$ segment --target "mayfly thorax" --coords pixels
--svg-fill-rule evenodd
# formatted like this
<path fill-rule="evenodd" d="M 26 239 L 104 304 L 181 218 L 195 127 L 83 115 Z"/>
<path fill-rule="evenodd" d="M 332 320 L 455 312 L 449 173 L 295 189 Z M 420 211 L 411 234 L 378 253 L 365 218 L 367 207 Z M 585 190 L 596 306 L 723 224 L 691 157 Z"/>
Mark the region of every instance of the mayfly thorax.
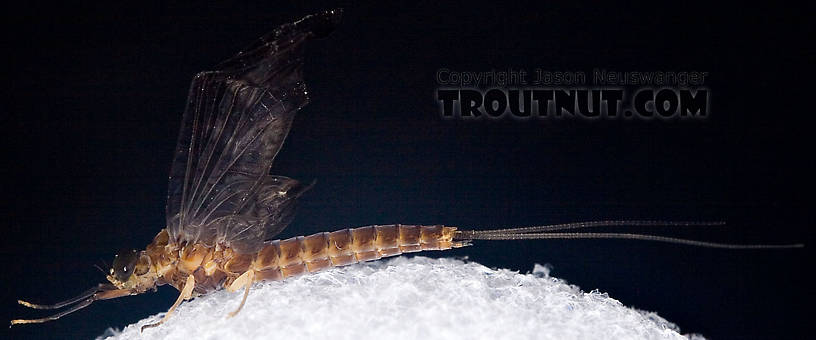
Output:
<path fill-rule="evenodd" d="M 656 241 L 707 247 L 742 249 L 802 247 L 799 245 L 734 245 L 632 233 L 574 232 L 575 229 L 616 226 L 687 226 L 722 225 L 722 222 L 624 221 L 598 221 L 491 230 L 463 230 L 456 227 L 437 225 L 374 225 L 277 240 L 273 240 L 293 219 L 296 200 L 312 186 L 290 178 L 269 174 L 274 159 L 289 131 L 296 112 L 308 103 L 308 94 L 302 75 L 304 47 L 307 41 L 328 35 L 339 22 L 342 10 L 331 10 L 305 17 L 293 23 L 280 26 L 231 58 L 217 65 L 214 71 L 202 72 L 193 77 L 170 173 L 166 214 L 167 224 L 143 251 L 124 251 L 117 255 L 107 277 L 108 283 L 101 284 L 73 298 L 51 305 L 35 304 L 20 300 L 19 304 L 36 309 L 66 309 L 45 318 L 12 320 L 11 325 L 52 321 L 88 306 L 95 301 L 140 294 L 168 284 L 181 291 L 179 297 L 162 319 L 143 328 L 155 327 L 167 320 L 182 301 L 218 290 L 243 291 L 242 303 L 230 316 L 240 311 L 254 282 L 283 279 L 324 269 L 413 252 L 464 247 L 477 240 L 608 238 Z"/>

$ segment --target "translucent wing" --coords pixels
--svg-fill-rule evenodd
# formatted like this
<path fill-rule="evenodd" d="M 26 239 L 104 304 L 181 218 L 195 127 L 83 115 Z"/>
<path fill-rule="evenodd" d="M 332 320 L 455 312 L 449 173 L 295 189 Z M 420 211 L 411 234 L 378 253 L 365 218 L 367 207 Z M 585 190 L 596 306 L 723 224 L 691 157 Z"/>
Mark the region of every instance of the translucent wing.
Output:
<path fill-rule="evenodd" d="M 308 39 L 329 34 L 339 20 L 340 10 L 334 10 L 308 16 L 294 23 L 281 26 L 232 58 L 218 65 L 217 70 L 200 73 L 193 78 L 170 174 L 167 207 L 167 230 L 176 242 L 223 243 L 243 253 L 256 251 L 264 240 L 283 230 L 291 220 L 295 200 L 307 187 L 290 178 L 268 175 L 271 165 L 289 130 L 296 111 L 307 104 L 308 99 L 305 85 L 302 80 L 303 46 Z"/>

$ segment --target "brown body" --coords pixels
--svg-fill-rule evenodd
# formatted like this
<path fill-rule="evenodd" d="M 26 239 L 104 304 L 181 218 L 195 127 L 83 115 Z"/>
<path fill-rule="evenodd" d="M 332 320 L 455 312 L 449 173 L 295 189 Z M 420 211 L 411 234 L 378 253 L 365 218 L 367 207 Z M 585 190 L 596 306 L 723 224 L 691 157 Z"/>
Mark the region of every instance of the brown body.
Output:
<path fill-rule="evenodd" d="M 631 225 L 644 226 L 681 226 L 722 225 L 722 222 L 633 221 L 597 221 L 478 231 L 443 226 L 381 225 L 341 230 L 266 242 L 257 253 L 242 254 L 220 244 L 209 246 L 202 243 L 187 244 L 171 241 L 166 229 L 162 230 L 144 251 L 124 254 L 128 261 L 115 261 L 108 279 L 111 284 L 101 284 L 76 297 L 49 306 L 18 300 L 21 305 L 37 309 L 56 309 L 71 306 L 59 313 L 41 319 L 14 319 L 10 325 L 37 323 L 55 320 L 86 307 L 95 301 L 140 294 L 164 284 L 169 284 L 181 291 L 178 299 L 159 322 L 142 326 L 143 329 L 161 325 L 184 300 L 221 289 L 232 291 L 244 289 L 243 298 L 238 308 L 228 315 L 235 316 L 246 301 L 251 283 L 267 280 L 274 281 L 335 266 L 341 266 L 424 250 L 443 250 L 465 246 L 472 240 L 561 239 L 585 239 L 589 238 L 645 240 L 714 248 L 741 249 L 773 249 L 802 248 L 802 244 L 775 245 L 727 244 L 643 234 L 554 232 L 564 230 L 594 227 Z"/>
<path fill-rule="evenodd" d="M 219 64 L 216 70 L 199 73 L 192 81 L 169 179 L 166 226 L 143 251 L 127 250 L 117 255 L 107 277 L 109 283 L 100 284 L 75 297 L 50 305 L 18 301 L 23 306 L 38 309 L 66 309 L 45 318 L 11 320 L 12 325 L 52 321 L 86 307 L 95 301 L 140 294 L 168 283 L 180 291 L 178 299 L 159 322 L 143 326 L 149 328 L 162 324 L 184 300 L 224 288 L 229 291 L 244 289 L 243 301 L 231 315 L 235 315 L 245 303 L 252 283 L 265 280 L 279 280 L 309 272 L 423 250 L 442 250 L 464 246 L 473 240 L 612 238 L 647 240 L 707 247 L 742 249 L 802 247 L 798 245 L 733 245 L 640 234 L 554 232 L 581 228 L 605 226 L 672 226 L 723 225 L 719 222 L 603 221 L 475 231 L 442 226 L 386 225 L 362 227 L 262 243 L 282 231 L 293 218 L 296 199 L 311 187 L 288 177 L 270 175 L 272 163 L 289 131 L 296 112 L 308 102 L 308 93 L 302 78 L 303 44 L 308 40 L 328 35 L 339 21 L 342 10 L 328 10 L 282 26 L 259 39 L 247 49 Z"/>
<path fill-rule="evenodd" d="M 230 286 L 240 276 L 249 271 L 254 271 L 253 282 L 268 280 L 275 281 L 336 266 L 341 266 L 424 250 L 444 250 L 465 245 L 461 242 L 453 241 L 456 228 L 439 226 L 394 225 L 378 225 L 327 232 L 267 242 L 264 248 L 253 254 L 238 254 L 230 248 L 218 245 L 211 247 L 200 244 L 170 244 L 166 230 L 162 230 L 146 248 L 139 264 L 142 274 L 138 268 L 133 279 L 143 281 L 140 286 L 147 288 L 158 285 L 169 284 L 181 291 L 190 275 L 195 279 L 194 295 L 201 295 Z"/>

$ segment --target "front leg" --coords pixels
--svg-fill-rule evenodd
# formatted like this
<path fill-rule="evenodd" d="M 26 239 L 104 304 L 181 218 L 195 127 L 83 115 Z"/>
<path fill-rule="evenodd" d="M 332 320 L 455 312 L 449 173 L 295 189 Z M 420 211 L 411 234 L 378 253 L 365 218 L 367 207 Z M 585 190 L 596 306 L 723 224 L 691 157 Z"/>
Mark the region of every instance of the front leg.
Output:
<path fill-rule="evenodd" d="M 159 322 L 142 326 L 140 331 L 143 331 L 147 328 L 157 327 L 165 322 L 179 305 L 183 301 L 192 298 L 192 292 L 195 287 L 195 280 L 192 274 L 188 276 L 186 282 L 178 298 L 165 315 Z"/>

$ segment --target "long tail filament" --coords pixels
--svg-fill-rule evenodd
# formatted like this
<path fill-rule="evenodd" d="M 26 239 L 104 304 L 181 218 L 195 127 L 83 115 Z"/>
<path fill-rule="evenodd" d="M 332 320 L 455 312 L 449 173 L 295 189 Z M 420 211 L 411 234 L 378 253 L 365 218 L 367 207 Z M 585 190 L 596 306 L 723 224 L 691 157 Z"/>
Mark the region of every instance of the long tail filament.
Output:
<path fill-rule="evenodd" d="M 512 240 L 535 239 L 623 239 L 653 241 L 712 248 L 741 249 L 783 249 L 804 247 L 804 244 L 732 244 L 711 242 L 655 235 L 628 233 L 561 232 L 553 232 L 558 231 L 597 227 L 624 226 L 723 226 L 726 222 L 718 221 L 666 221 L 644 220 L 612 220 L 608 221 L 596 221 L 513 228 L 485 230 L 457 230 L 453 240 L 467 242 L 473 240 Z"/>

